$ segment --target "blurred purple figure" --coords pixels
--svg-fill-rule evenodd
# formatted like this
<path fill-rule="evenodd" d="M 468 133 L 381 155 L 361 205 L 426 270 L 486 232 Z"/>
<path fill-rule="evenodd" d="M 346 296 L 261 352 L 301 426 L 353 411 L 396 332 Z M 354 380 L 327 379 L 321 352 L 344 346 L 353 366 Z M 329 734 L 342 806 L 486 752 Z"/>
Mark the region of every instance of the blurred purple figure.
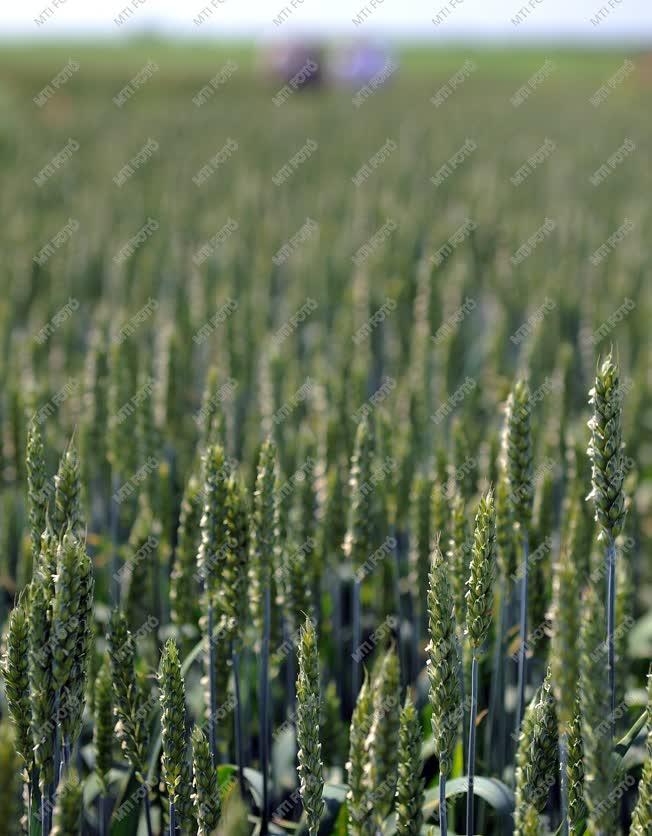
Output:
<path fill-rule="evenodd" d="M 276 47 L 268 54 L 265 63 L 266 71 L 276 77 L 279 81 L 291 85 L 293 89 L 298 90 L 310 87 L 319 87 L 323 79 L 323 66 L 324 62 L 322 48 L 315 44 L 288 44 L 290 45 Z"/>
<path fill-rule="evenodd" d="M 337 56 L 332 73 L 333 77 L 340 83 L 356 88 L 365 85 L 384 69 L 390 61 L 390 55 L 388 51 L 380 46 L 367 43 L 359 42 L 341 50 Z"/>

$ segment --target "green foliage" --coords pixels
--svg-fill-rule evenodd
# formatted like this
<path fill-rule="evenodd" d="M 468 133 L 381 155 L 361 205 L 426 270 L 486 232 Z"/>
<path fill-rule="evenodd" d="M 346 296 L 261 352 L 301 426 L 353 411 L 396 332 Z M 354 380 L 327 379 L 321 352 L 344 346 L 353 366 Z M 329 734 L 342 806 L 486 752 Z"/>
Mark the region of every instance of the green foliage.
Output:
<path fill-rule="evenodd" d="M 135 662 L 136 647 L 134 639 L 128 628 L 126 617 L 118 609 L 111 614 L 108 642 L 113 690 L 114 711 L 116 720 L 115 731 L 123 752 L 140 781 L 144 784 L 147 769 L 146 764 L 149 737 L 147 722 L 149 712 L 147 698 L 143 691 L 142 684 L 136 673 Z"/>
<path fill-rule="evenodd" d="M 79 458 L 72 439 L 61 459 L 55 479 L 55 494 L 52 520 L 53 530 L 58 539 L 62 539 L 67 531 L 79 539 L 85 535 L 85 524 L 83 516 L 81 501 L 81 487 Z"/>
<path fill-rule="evenodd" d="M 132 450 L 131 424 L 129 420 L 130 402 L 133 392 L 131 365 L 128 353 L 128 342 L 115 335 L 110 348 L 108 367 L 107 406 L 108 411 L 107 428 L 107 455 L 114 474 L 124 477 L 130 473 L 133 456 L 130 451 Z"/>
<path fill-rule="evenodd" d="M 201 541 L 197 556 L 198 571 L 203 581 L 207 595 L 213 600 L 221 583 L 226 553 L 225 511 L 226 501 L 226 481 L 228 476 L 223 449 L 216 445 L 208 448 L 203 462 L 204 480 L 203 496 L 204 506 L 200 523 Z"/>
<path fill-rule="evenodd" d="M 514 531 L 514 515 L 512 505 L 509 499 L 510 483 L 504 472 L 499 477 L 496 488 L 496 528 L 497 558 L 500 574 L 507 584 L 512 584 L 514 576 L 517 570 L 517 554 Z"/>
<path fill-rule="evenodd" d="M 599 367 L 589 401 L 594 411 L 589 423 L 591 438 L 588 451 L 592 464 L 592 491 L 590 495 L 595 507 L 596 517 L 603 538 L 613 540 L 623 529 L 626 513 L 623 486 L 625 476 L 624 463 L 624 446 L 622 438 L 622 394 L 618 366 L 609 354 Z"/>
<path fill-rule="evenodd" d="M 53 738 L 55 727 L 53 721 L 53 716 L 55 705 L 55 682 L 53 674 L 53 634 L 51 624 L 51 611 L 53 594 L 47 579 L 37 576 L 31 584 L 29 600 L 30 609 L 29 636 L 29 673 L 33 750 L 35 763 L 39 771 L 39 781 L 42 791 L 54 781 L 53 757 L 54 753 Z"/>
<path fill-rule="evenodd" d="M 221 601 L 224 614 L 232 622 L 234 635 L 239 645 L 242 641 L 248 614 L 248 600 L 246 592 L 249 556 L 249 522 L 247 501 L 244 486 L 236 476 L 230 476 L 226 484 L 225 519 L 226 554 L 223 566 L 223 581 L 221 587 Z"/>
<path fill-rule="evenodd" d="M 76 772 L 72 771 L 60 781 L 57 791 L 56 802 L 53 814 L 53 826 L 51 832 L 51 836 L 79 836 L 82 822 L 83 787 Z"/>
<path fill-rule="evenodd" d="M 456 488 L 451 501 L 451 534 L 447 556 L 450 569 L 450 582 L 452 586 L 454 596 L 455 618 L 458 626 L 464 625 L 466 616 L 466 603 L 465 594 L 472 547 L 472 540 L 463 497 Z"/>
<path fill-rule="evenodd" d="M 317 833 L 320 819 L 324 807 L 322 798 L 324 782 L 321 755 L 320 728 L 320 706 L 319 663 L 317 641 L 314 625 L 307 617 L 301 629 L 298 652 L 299 672 L 296 685 L 297 715 L 298 772 L 300 781 L 301 796 L 308 823 L 309 832 L 312 836 Z"/>
<path fill-rule="evenodd" d="M 530 422 L 532 407 L 529 388 L 525 381 L 519 379 L 514 386 L 507 401 L 503 445 L 505 470 L 509 487 L 509 500 L 514 512 L 515 521 L 527 531 L 531 521 L 534 490 L 533 477 L 533 458 Z"/>
<path fill-rule="evenodd" d="M 23 761 L 18 752 L 12 726 L 8 721 L 0 722 L 0 819 L 3 823 L 4 832 L 9 836 L 16 836 L 23 832 L 21 820 L 21 781 L 20 774 L 23 767 Z"/>
<path fill-rule="evenodd" d="M 553 684 L 561 733 L 566 733 L 576 714 L 576 696 L 579 678 L 579 658 L 574 646 L 579 634 L 581 609 L 578 605 L 580 590 L 578 573 L 568 546 L 564 545 L 561 550 L 559 559 L 555 569 L 553 585 L 554 597 L 552 622 L 553 632 L 551 647 L 551 660 Z"/>
<path fill-rule="evenodd" d="M 52 670 L 57 706 L 66 710 L 62 712 L 61 733 L 64 741 L 72 748 L 80 732 L 86 690 L 89 654 L 91 645 L 94 583 L 92 564 L 84 546 L 72 536 L 72 529 L 68 529 L 58 547 L 57 560 L 57 571 L 54 581 L 54 595 L 52 607 Z"/>
<path fill-rule="evenodd" d="M 220 822 L 220 836 L 249 836 L 250 830 L 249 824 L 247 818 L 247 810 L 238 792 L 237 784 L 233 783 L 225 794 Z"/>
<path fill-rule="evenodd" d="M 526 710 L 520 733 L 516 758 L 515 835 L 526 836 L 531 826 L 532 814 L 528 811 L 532 808 L 539 814 L 545 808 L 550 790 L 556 779 L 558 746 L 556 708 L 551 686 L 551 676 L 549 670 L 543 685 Z M 530 824 L 526 824 L 530 815 Z"/>
<path fill-rule="evenodd" d="M 619 793 L 624 823 L 635 807 L 633 833 L 650 831 L 650 775 L 640 718 L 612 752 L 604 656 L 605 546 L 617 546 L 615 703 L 622 723 L 639 701 L 642 660 L 650 658 L 650 420 L 651 414 L 648 172 L 644 154 L 622 154 L 623 126 L 642 148 L 651 131 L 642 60 L 610 53 L 555 53 L 553 66 L 543 51 L 398 50 L 401 70 L 372 92 L 335 85 L 325 63 L 310 92 L 260 77 L 252 49 L 148 43 L 113 48 L 46 45 L 5 49 L 0 56 L 3 292 L 0 296 L 0 634 L 2 641 L 0 829 L 26 832 L 29 803 L 36 835 L 42 788 L 44 813 L 53 805 L 60 764 L 78 767 L 84 787 L 84 821 L 72 829 L 96 836 L 100 796 L 111 836 L 144 834 L 150 806 L 153 831 L 165 831 L 171 795 L 183 836 L 197 829 L 232 836 L 263 832 L 263 733 L 282 730 L 269 750 L 269 835 L 371 836 L 429 829 L 438 820 L 438 771 L 445 775 L 452 830 L 459 832 L 465 770 L 470 661 L 478 675 L 475 762 L 478 831 L 493 836 L 509 829 L 515 798 L 497 776 L 518 784 L 518 830 L 532 834 L 561 821 L 560 792 L 548 793 L 543 773 L 557 734 L 565 735 L 570 832 L 615 833 Z M 518 621 L 514 581 L 526 541 L 529 548 L 527 696 L 553 668 L 528 713 L 516 761 L 511 737 Z M 360 657 L 350 658 L 355 633 L 372 675 L 357 695 Z M 535 146 L 555 124 L 554 156 L 542 161 Z M 262 641 L 262 602 L 271 600 L 269 642 Z M 556 727 L 541 696 L 555 692 Z M 452 143 L 452 124 L 466 138 L 462 155 Z M 319 641 L 298 634 L 308 615 Z M 210 610 L 213 642 L 209 668 L 205 654 Z M 226 792 L 219 821 L 215 783 Z"/>
<path fill-rule="evenodd" d="M 161 775 L 166 788 L 170 804 L 174 804 L 180 821 L 184 827 L 188 827 L 191 821 L 190 778 L 190 770 L 187 755 L 187 747 L 185 723 L 186 714 L 184 681 L 181 672 L 178 649 L 174 640 L 169 639 L 164 646 L 158 672 L 158 682 L 160 693 L 161 715 Z"/>
<path fill-rule="evenodd" d="M 424 781 L 421 775 L 421 734 L 417 713 L 413 704 L 408 696 L 402 709 L 400 719 L 398 769 L 396 796 L 396 831 L 399 836 L 416 836 L 420 835 L 423 818 L 422 812 Z"/>
<path fill-rule="evenodd" d="M 17 754 L 22 758 L 23 766 L 29 773 L 33 762 L 29 681 L 29 604 L 28 595 L 24 594 L 10 613 L 5 653 L 2 662 L 1 671 L 4 682 L 8 712 L 14 724 L 15 730 L 15 743 Z"/>
<path fill-rule="evenodd" d="M 263 594 L 266 587 L 271 581 L 275 558 L 278 533 L 278 504 L 274 493 L 276 480 L 276 449 L 272 440 L 268 439 L 262 444 L 256 478 L 256 485 L 253 498 L 253 510 L 250 533 L 250 602 L 255 625 L 259 633 L 262 629 Z"/>
<path fill-rule="evenodd" d="M 357 698 L 351 720 L 349 736 L 349 758 L 346 765 L 348 780 L 347 807 L 349 822 L 349 833 L 353 836 L 362 836 L 365 832 L 365 825 L 368 815 L 367 792 L 364 769 L 366 760 L 365 743 L 373 722 L 373 704 L 372 685 L 367 672 Z"/>
<path fill-rule="evenodd" d="M 454 608 L 447 568 L 437 541 L 435 541 L 432 554 L 428 593 L 429 636 L 427 670 L 430 683 L 430 703 L 432 707 L 432 728 L 436 754 L 439 761 L 440 776 L 449 777 L 459 724 L 463 717 L 459 676 L 459 659 Z"/>
<path fill-rule="evenodd" d="M 584 756 L 582 736 L 582 719 L 580 701 L 576 699 L 573 719 L 568 732 L 567 776 L 568 788 L 568 815 L 569 833 L 573 836 L 580 833 L 586 816 L 586 806 L 584 800 Z"/>
<path fill-rule="evenodd" d="M 197 619 L 197 601 L 199 590 L 199 584 L 197 578 L 197 554 L 201 537 L 200 523 L 202 512 L 202 498 L 198 479 L 193 474 L 187 483 L 181 505 L 177 535 L 177 543 L 170 581 L 171 620 L 178 626 L 195 624 Z"/>
<path fill-rule="evenodd" d="M 616 797 L 611 793 L 615 778 L 614 766 L 608 741 L 611 726 L 610 719 L 611 709 L 607 673 L 606 622 L 604 608 L 593 586 L 589 586 L 586 592 L 582 616 L 580 668 L 580 701 L 582 717 L 581 729 L 584 755 L 584 794 L 591 826 L 598 831 L 610 832 L 614 827 Z"/>
<path fill-rule="evenodd" d="M 208 370 L 206 377 L 206 383 L 202 400 L 200 433 L 197 450 L 204 451 L 213 445 L 224 445 L 225 441 L 224 415 L 219 397 L 219 369 L 215 366 L 211 366 Z"/>
<path fill-rule="evenodd" d="M 154 516 L 146 494 L 140 494 L 138 512 L 131 529 L 124 553 L 125 562 L 122 568 L 122 597 L 124 609 L 130 628 L 135 631 L 142 627 L 148 617 L 157 617 L 157 606 L 162 530 L 161 522 Z"/>
<path fill-rule="evenodd" d="M 632 823 L 630 833 L 634 836 L 645 836 L 652 827 L 652 667 L 648 675 L 648 695 L 647 718 L 648 732 L 646 742 L 646 757 L 640 782 L 638 788 L 638 797 L 632 817 Z"/>
<path fill-rule="evenodd" d="M 399 662 L 396 650 L 392 647 L 384 656 L 377 676 L 373 679 L 372 720 L 365 743 L 366 762 L 364 768 L 364 777 L 369 817 L 376 823 L 382 821 L 390 811 L 395 792 L 398 763 L 398 745 L 400 716 L 399 671 Z"/>
<path fill-rule="evenodd" d="M 355 440 L 355 448 L 351 461 L 349 482 L 350 506 L 348 527 L 343 546 L 344 552 L 355 568 L 361 567 L 374 549 L 372 499 L 371 487 L 373 442 L 368 420 L 364 418 L 358 425 Z"/>
<path fill-rule="evenodd" d="M 410 544 L 410 559 L 411 584 L 418 609 L 419 616 L 422 620 L 426 609 L 425 592 L 427 588 L 430 557 L 431 531 L 431 499 L 432 485 L 429 479 L 418 475 L 414 481 L 410 504 L 410 508 L 412 513 L 411 530 L 413 534 Z"/>
<path fill-rule="evenodd" d="M 218 823 L 220 811 L 220 798 L 218 784 L 217 772 L 212 764 L 208 739 L 202 730 L 197 726 L 193 729 L 191 737 L 193 762 L 193 789 L 192 798 L 198 826 L 198 836 L 211 836 Z"/>
<path fill-rule="evenodd" d="M 114 733 L 113 710 L 113 684 L 111 678 L 110 663 L 106 658 L 102 664 L 96 679 L 94 707 L 94 726 L 93 730 L 95 753 L 95 770 L 98 777 L 103 794 L 108 794 L 108 775 L 113 763 L 113 747 Z"/>
<path fill-rule="evenodd" d="M 523 818 L 521 829 L 522 836 L 541 836 L 542 832 L 541 824 L 539 819 L 539 815 L 535 806 L 529 806 L 527 809 Z"/>
<path fill-rule="evenodd" d="M 449 524 L 449 505 L 442 486 L 439 482 L 435 482 L 432 486 L 431 497 L 431 509 L 432 527 L 435 535 L 439 535 L 444 542 L 448 540 Z"/>
<path fill-rule="evenodd" d="M 39 424 L 35 421 L 31 421 L 29 425 L 26 458 L 26 463 L 28 486 L 28 508 L 32 545 L 33 561 L 37 559 L 40 548 L 41 535 L 46 526 L 47 508 L 48 504 L 47 481 L 43 443 Z"/>
<path fill-rule="evenodd" d="M 472 648 L 475 652 L 485 643 L 490 627 L 493 605 L 493 589 L 496 555 L 496 532 L 495 511 L 493 495 L 491 491 L 481 498 L 475 520 L 474 535 L 469 577 L 467 582 L 466 603 L 466 632 Z"/>

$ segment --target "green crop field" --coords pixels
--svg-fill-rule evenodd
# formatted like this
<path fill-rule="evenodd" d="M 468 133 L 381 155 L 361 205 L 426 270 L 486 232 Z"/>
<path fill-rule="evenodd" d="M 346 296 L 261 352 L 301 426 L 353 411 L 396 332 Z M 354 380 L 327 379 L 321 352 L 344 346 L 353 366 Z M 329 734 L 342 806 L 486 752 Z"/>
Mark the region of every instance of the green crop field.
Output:
<path fill-rule="evenodd" d="M 0 832 L 8 834 L 339 836 L 646 834 L 652 833 L 652 570 L 652 306 L 651 217 L 652 61 L 644 52 L 397 47 L 380 83 L 297 88 L 269 75 L 252 45 L 168 42 L 142 39 L 115 48 L 104 43 L 6 44 L 0 53 L 0 274 Z"/>

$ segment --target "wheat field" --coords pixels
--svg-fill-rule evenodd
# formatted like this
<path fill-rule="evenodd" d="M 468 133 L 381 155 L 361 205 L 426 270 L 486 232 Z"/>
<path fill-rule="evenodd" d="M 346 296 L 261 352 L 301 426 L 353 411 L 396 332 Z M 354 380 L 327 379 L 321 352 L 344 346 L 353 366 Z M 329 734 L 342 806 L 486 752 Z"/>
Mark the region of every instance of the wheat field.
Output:
<path fill-rule="evenodd" d="M 0 833 L 13 834 L 362 836 L 424 834 L 648 834 L 652 832 L 651 603 L 652 394 L 650 217 L 651 61 L 644 53 L 410 49 L 388 60 L 381 84 L 301 89 L 262 75 L 251 49 L 135 42 L 127 47 L 13 47 L 0 56 L 1 263 L 0 302 Z"/>

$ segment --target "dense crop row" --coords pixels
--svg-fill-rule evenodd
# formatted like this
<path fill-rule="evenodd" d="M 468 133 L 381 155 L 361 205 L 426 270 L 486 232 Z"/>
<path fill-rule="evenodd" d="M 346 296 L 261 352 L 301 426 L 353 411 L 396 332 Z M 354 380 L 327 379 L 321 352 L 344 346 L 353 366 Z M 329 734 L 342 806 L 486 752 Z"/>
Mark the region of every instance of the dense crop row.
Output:
<path fill-rule="evenodd" d="M 228 62 L 178 78 L 145 56 L 137 67 L 107 74 L 81 67 L 43 106 L 31 100 L 44 83 L 22 70 L 0 86 L 7 113 L 0 130 L 3 277 L 0 304 L 0 609 L 4 646 L 0 736 L 0 819 L 8 833 L 333 834 L 501 833 L 645 834 L 652 828 L 652 727 L 646 681 L 651 646 L 650 509 L 651 449 L 649 172 L 642 155 L 651 133 L 641 71 L 616 86 L 598 107 L 590 99 L 607 77 L 589 75 L 569 82 L 553 73 L 519 105 L 510 100 L 537 66 L 496 78 L 468 58 L 431 81 L 400 78 L 355 106 L 349 93 L 299 92 L 280 105 L 233 60 L 209 99 L 196 95 Z M 462 65 L 464 81 L 442 102 L 436 93 Z M 125 98 L 124 85 L 147 65 L 150 77 Z"/>

